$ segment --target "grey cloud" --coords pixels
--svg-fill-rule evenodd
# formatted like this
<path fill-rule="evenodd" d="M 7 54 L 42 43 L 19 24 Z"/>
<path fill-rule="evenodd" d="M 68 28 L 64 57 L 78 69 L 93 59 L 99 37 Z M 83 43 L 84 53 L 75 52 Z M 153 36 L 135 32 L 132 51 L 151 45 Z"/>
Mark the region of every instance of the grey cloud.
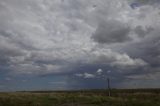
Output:
<path fill-rule="evenodd" d="M 87 78 L 93 78 L 97 77 L 93 74 L 91 74 L 86 72 L 82 74 L 75 74 L 75 76 L 85 78 L 89 79 Z"/>
<path fill-rule="evenodd" d="M 47 4 L 45 4 L 37 0 L 38 1 L 21 1 L 15 0 L 12 2 L 13 1 L 9 1 L 5 0 L 7 1 L 0 2 L 1 5 L 3 5 L 1 10 L 3 10 L 4 11 L 0 11 L 0 19 L 1 17 L 0 24 L 0 53 L 1 55 L 0 62 L 4 63 L 7 67 L 11 69 L 13 73 L 39 74 L 54 72 L 57 73 L 63 71 L 62 67 L 63 67 L 67 66 L 56 61 L 58 60 L 62 61 L 66 59 L 69 54 L 69 53 L 64 51 L 63 48 L 64 48 L 62 43 L 62 49 L 62 50 L 55 53 L 56 49 L 61 49 L 61 43 L 60 41 L 57 45 L 50 38 L 57 40 L 54 34 L 55 33 L 50 33 L 50 29 L 47 29 L 45 26 L 50 27 L 48 20 L 50 20 L 51 21 L 53 17 L 48 19 L 49 18 L 45 16 L 52 16 L 52 12 L 53 14 L 55 13 L 47 9 Z M 56 27 L 51 25 L 51 29 L 56 29 Z M 41 18 L 43 20 L 44 24 L 40 23 Z M 65 56 L 62 57 L 63 54 L 68 54 L 65 58 Z M 61 59 L 57 59 L 57 57 L 60 57 L 61 55 Z M 65 28 L 62 28 L 62 31 L 65 30 Z M 54 5 L 57 2 L 53 2 Z M 59 11 L 60 13 L 62 12 L 63 14 L 63 11 Z M 55 45 L 53 48 L 52 45 Z M 58 29 L 54 31 L 58 31 Z M 54 63 L 57 62 L 56 64 Z"/>
<path fill-rule="evenodd" d="M 104 64 L 114 67 L 125 69 L 134 68 L 142 67 L 147 65 L 147 63 L 143 60 L 139 58 L 135 58 L 135 59 L 130 57 L 130 56 L 125 53 L 122 54 L 120 53 L 115 52 L 109 49 L 99 50 L 99 49 L 95 51 L 92 51 L 92 55 L 91 56 L 92 58 L 90 60 L 91 63 L 95 63 Z"/>
<path fill-rule="evenodd" d="M 99 75 L 100 75 L 104 72 L 103 71 L 102 69 L 98 69 L 96 73 Z"/>
<path fill-rule="evenodd" d="M 138 3 L 140 5 L 158 5 L 156 4 L 160 3 L 160 1 L 158 0 L 132 0 L 133 3 Z"/>
<path fill-rule="evenodd" d="M 84 81 L 81 83 L 83 83 L 90 87 L 90 83 L 97 87 L 102 78 L 103 75 L 108 75 L 120 84 L 127 79 L 148 79 L 146 78 L 151 75 L 151 79 L 158 79 L 159 75 L 160 57 L 160 50 L 159 48 L 160 44 L 159 27 L 160 29 L 159 20 L 159 9 L 156 0 L 148 0 L 149 5 L 145 3 L 135 9 L 130 8 L 130 2 L 128 5 L 128 0 L 92 0 L 88 1 L 84 0 L 61 0 L 42 0 L 0 0 L 0 68 L 2 74 L 5 73 L 12 75 L 16 74 L 20 75 L 22 74 L 29 75 L 52 75 L 63 74 L 70 76 L 76 73 L 73 81 L 77 78 Z M 138 0 L 134 0 L 131 2 L 138 2 Z M 105 81 L 100 84 L 104 86 Z M 106 71 L 111 70 L 113 71 Z"/>
<path fill-rule="evenodd" d="M 151 33 L 151 35 L 149 35 L 154 37 L 149 38 L 151 37 L 149 37 L 147 41 L 146 39 L 143 43 L 145 43 L 145 45 L 143 44 L 141 47 L 141 49 L 142 47 L 145 52 L 145 56 L 147 56 L 147 58 L 146 59 L 151 62 L 151 63 L 156 65 L 160 65 L 160 61 L 159 61 L 158 57 L 160 53 L 160 49 L 159 48 L 160 44 L 159 39 L 160 41 L 159 31 L 154 31 L 156 32 Z"/>
<path fill-rule="evenodd" d="M 150 33 L 150 32 L 154 30 L 152 27 L 147 27 L 143 28 L 142 26 L 136 26 L 136 28 L 134 30 L 136 34 L 140 37 L 143 37 Z"/>
<path fill-rule="evenodd" d="M 128 51 L 129 54 L 133 56 L 139 56 L 149 63 L 151 65 L 155 66 L 159 66 L 160 62 L 158 58 L 159 54 L 160 54 L 160 50 L 159 48 L 160 44 L 159 39 L 160 41 L 159 30 L 160 29 L 154 29 L 152 32 L 147 34 L 145 38 L 136 43 L 134 43 L 127 46 L 129 47 L 125 47 L 125 50 Z M 133 48 L 134 49 L 129 49 L 129 48 Z"/>
<path fill-rule="evenodd" d="M 109 21 L 100 23 L 98 27 L 92 37 L 93 40 L 99 43 L 103 43 L 101 44 L 105 43 L 107 44 L 116 43 L 120 43 L 128 41 L 132 40 L 131 39 L 130 35 L 129 37 L 130 29 L 128 25 L 127 27 L 127 25 L 115 20 L 116 21 L 112 20 L 107 20 Z"/>
<path fill-rule="evenodd" d="M 126 47 L 125 47 L 124 51 L 126 51 L 130 56 L 135 57 L 142 57 L 140 58 L 144 60 L 144 61 L 148 63 L 148 65 L 143 67 L 143 69 L 138 69 L 142 71 L 139 72 L 135 71 L 136 72 L 129 75 L 129 77 L 127 74 L 126 78 L 128 76 L 128 78 L 138 80 L 146 79 L 146 80 L 150 79 L 148 80 L 159 80 L 159 67 L 160 63 L 159 58 L 160 50 L 159 48 L 160 44 L 159 42 L 160 38 L 159 33 L 159 29 L 155 28 L 153 28 L 155 29 L 151 31 L 153 32 L 148 33 L 145 37 L 138 42 L 133 43 L 125 46 L 128 46 Z M 130 49 L 131 48 L 133 49 Z"/>
<path fill-rule="evenodd" d="M 132 38 L 130 34 L 132 23 L 130 23 L 130 18 L 134 20 L 133 22 L 138 23 L 137 21 L 136 12 L 131 11 L 127 5 L 124 0 L 107 1 L 105 0 L 100 1 L 94 0 L 95 1 L 75 0 L 66 0 L 63 2 L 56 0 L 47 0 L 43 1 L 39 0 L 26 0 L 28 1 L 22 0 L 23 1 L 15 0 L 3 0 L 3 2 L 0 2 L 0 21 L 0 63 L 6 64 L 3 66 L 9 67 L 13 73 L 26 74 L 32 74 L 65 73 L 69 72 L 71 70 L 76 70 L 74 65 L 89 64 L 104 64 L 110 67 L 126 69 L 134 67 L 134 68 L 147 66 L 147 62 L 140 57 L 132 58 L 129 53 L 120 53 L 111 49 L 109 51 L 110 45 L 102 48 L 98 46 L 96 42 L 100 44 L 107 44 L 124 43 L 124 44 L 128 41 L 132 41 Z M 141 27 L 137 27 L 134 32 L 140 36 L 144 36 L 149 29 L 144 29 Z M 132 17 L 129 15 L 132 13 Z"/>

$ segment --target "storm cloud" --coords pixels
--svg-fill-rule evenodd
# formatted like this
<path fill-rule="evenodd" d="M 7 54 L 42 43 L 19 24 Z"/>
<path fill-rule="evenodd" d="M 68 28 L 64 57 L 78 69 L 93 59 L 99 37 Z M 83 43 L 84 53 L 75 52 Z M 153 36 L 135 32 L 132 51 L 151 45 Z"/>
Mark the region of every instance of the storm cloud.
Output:
<path fill-rule="evenodd" d="M 65 82 L 64 88 L 74 88 L 75 84 L 83 85 L 87 87 L 89 82 L 96 80 L 101 77 L 101 71 L 95 72 L 99 69 L 103 70 L 103 73 L 107 74 L 108 70 L 110 70 L 110 76 L 115 81 L 122 81 L 126 87 L 128 85 L 124 81 L 131 79 L 139 79 L 140 75 L 143 79 L 146 74 L 151 76 L 158 80 L 160 63 L 160 48 L 159 50 L 160 42 L 159 27 L 160 29 L 159 18 L 160 12 L 158 2 L 154 0 L 146 2 L 142 2 L 135 0 L 116 0 L 112 1 L 108 0 L 100 0 L 102 1 L 94 0 L 90 1 L 82 0 L 11 0 L 0 0 L 0 69 L 2 77 L 2 81 L 9 77 L 13 77 L 17 80 L 22 80 L 21 76 L 26 76 L 23 78 L 33 77 L 34 80 L 46 76 L 45 82 L 51 77 L 47 76 L 56 76 L 56 81 L 59 82 Z M 1 82 L 4 86 L 8 87 L 10 83 L 6 84 Z M 134 3 L 136 3 L 136 7 L 132 8 Z M 14 79 L 7 82 L 14 82 Z M 73 83 L 66 83 L 67 80 Z M 98 82 L 93 84 L 93 88 Z M 114 86 L 119 86 L 115 82 Z M 48 82 L 54 82 L 53 80 Z M 59 76 L 59 81 L 57 80 Z"/>
<path fill-rule="evenodd" d="M 92 37 L 94 40 L 95 41 L 99 43 L 109 43 L 107 44 L 114 43 L 121 43 L 126 41 L 130 41 L 131 39 L 129 35 L 130 31 L 129 25 L 128 27 L 124 22 L 124 24 L 118 21 L 114 20 L 109 20 L 106 22 L 101 22 L 95 32 Z"/>

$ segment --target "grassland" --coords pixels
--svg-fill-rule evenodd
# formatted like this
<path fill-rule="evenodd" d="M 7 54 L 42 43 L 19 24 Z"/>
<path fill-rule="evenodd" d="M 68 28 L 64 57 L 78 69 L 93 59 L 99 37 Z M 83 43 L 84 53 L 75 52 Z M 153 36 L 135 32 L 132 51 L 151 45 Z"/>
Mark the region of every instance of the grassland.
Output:
<path fill-rule="evenodd" d="M 160 106 L 160 89 L 134 89 L 126 90 L 128 89 L 122 90 L 112 89 L 111 97 L 108 97 L 107 94 L 108 91 L 104 90 L 91 90 L 71 91 L 59 91 L 55 92 L 49 91 L 44 91 L 26 92 L 16 92 L 0 93 L 0 106 Z"/>

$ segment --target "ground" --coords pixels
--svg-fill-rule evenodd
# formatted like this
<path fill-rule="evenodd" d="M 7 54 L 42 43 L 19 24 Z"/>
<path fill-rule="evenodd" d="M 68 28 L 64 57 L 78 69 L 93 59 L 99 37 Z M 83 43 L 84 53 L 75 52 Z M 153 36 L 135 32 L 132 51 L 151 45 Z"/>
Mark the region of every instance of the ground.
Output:
<path fill-rule="evenodd" d="M 23 92 L 6 92 L 0 93 L 0 106 L 160 106 L 160 89 L 127 89 L 123 90 L 113 89 L 111 90 L 111 94 L 110 98 L 107 94 L 108 94 L 108 91 L 104 90 L 90 90 L 72 91 L 43 91 Z"/>

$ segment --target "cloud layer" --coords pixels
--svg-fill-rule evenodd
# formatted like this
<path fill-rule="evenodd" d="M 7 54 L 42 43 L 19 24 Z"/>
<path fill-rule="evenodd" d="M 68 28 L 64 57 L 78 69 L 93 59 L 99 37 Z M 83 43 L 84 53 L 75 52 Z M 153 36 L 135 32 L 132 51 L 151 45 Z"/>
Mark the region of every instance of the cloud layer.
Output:
<path fill-rule="evenodd" d="M 118 21 L 114 20 L 108 20 L 108 22 L 104 22 L 100 23 L 100 24 L 95 32 L 92 37 L 94 40 L 95 41 L 99 43 L 109 43 L 107 44 L 114 43 L 119 43 L 127 41 L 129 41 L 132 39 L 129 36 L 130 28 L 126 25 Z"/>
<path fill-rule="evenodd" d="M 110 69 L 117 70 L 114 74 L 121 72 L 123 75 L 130 74 L 129 77 L 133 74 L 142 74 L 150 73 L 150 71 L 159 68 L 160 64 L 160 48 L 159 50 L 160 42 L 159 27 L 160 29 L 159 18 L 160 12 L 158 2 L 154 0 L 146 2 L 142 2 L 134 0 L 116 0 L 112 1 L 108 0 L 100 0 L 102 1 L 94 0 L 90 1 L 82 0 L 14 0 L 0 0 L 0 70 L 9 75 L 15 74 L 18 75 L 42 75 L 51 74 L 55 75 L 57 74 L 82 76 L 85 78 L 93 78 L 96 76 L 87 71 L 89 69 L 82 69 L 79 67 L 86 67 L 97 66 L 95 70 L 103 68 L 106 70 Z M 138 70 L 142 72 L 137 72 Z M 155 73 L 155 71 L 151 74 Z"/>

